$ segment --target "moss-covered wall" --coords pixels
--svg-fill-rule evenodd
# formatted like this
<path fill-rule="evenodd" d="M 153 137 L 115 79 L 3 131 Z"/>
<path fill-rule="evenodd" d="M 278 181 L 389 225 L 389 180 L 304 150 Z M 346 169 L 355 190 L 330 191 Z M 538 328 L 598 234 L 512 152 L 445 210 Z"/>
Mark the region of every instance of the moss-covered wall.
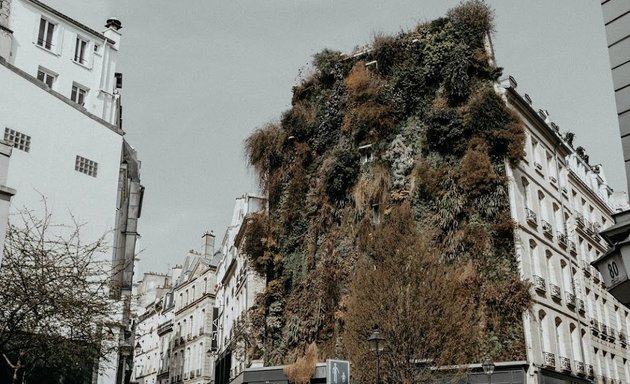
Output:
<path fill-rule="evenodd" d="M 314 56 L 313 73 L 293 90 L 292 108 L 284 113 L 279 121 L 255 131 L 246 141 L 247 156 L 269 198 L 269 216 L 257 216 L 247 235 L 245 250 L 256 268 L 267 277 L 267 288 L 251 314 L 258 345 L 253 352 L 270 364 L 292 363 L 312 341 L 318 342 L 321 358 L 360 356 L 362 340 L 367 339 L 373 321 L 392 336 L 401 329 L 380 312 L 388 297 L 402 294 L 398 288 L 358 303 L 359 291 L 370 291 L 371 270 L 413 275 L 411 259 L 434 258 L 435 264 L 466 276 L 465 280 L 444 276 L 455 285 L 439 288 L 463 291 L 470 300 L 460 311 L 474 321 L 467 340 L 457 329 L 440 341 L 426 341 L 439 344 L 460 343 L 465 353 L 439 360 L 434 356 L 411 356 L 415 353 L 434 354 L 440 347 L 408 352 L 413 359 L 431 358 L 442 363 L 476 362 L 481 354 L 489 354 L 498 360 L 521 360 L 525 358 L 521 313 L 529 304 L 528 286 L 519 279 L 513 236 L 514 224 L 510 218 L 505 166 L 517 163 L 523 155 L 524 130 L 493 87 L 502 70 L 493 66 L 485 46 L 486 37 L 493 29 L 493 13 L 482 1 L 473 0 L 462 3 L 443 17 L 394 36 L 378 36 L 368 48 L 352 56 L 326 50 Z M 452 298 L 430 295 L 416 286 L 419 303 L 438 300 L 437 307 L 451 305 Z M 355 362 L 354 375 L 369 377 L 368 368 Z M 374 160 L 362 165 L 361 156 L 371 151 Z M 424 310 L 420 304 L 405 304 L 411 312 Z M 373 319 L 358 307 L 374 307 Z M 424 269 L 417 279 L 432 280 Z M 423 324 L 409 322 L 410 333 Z M 400 263 L 387 264 L 390 257 L 400 257 Z M 377 244 L 393 244 L 392 253 Z M 401 284 L 411 290 L 411 283 L 401 279 Z M 409 230 L 389 230 L 400 225 Z M 440 322 L 438 313 L 431 321 Z M 397 264 L 408 269 L 395 270 Z M 359 148 L 371 143 L 369 150 Z M 415 238 L 411 246 L 406 239 Z"/>

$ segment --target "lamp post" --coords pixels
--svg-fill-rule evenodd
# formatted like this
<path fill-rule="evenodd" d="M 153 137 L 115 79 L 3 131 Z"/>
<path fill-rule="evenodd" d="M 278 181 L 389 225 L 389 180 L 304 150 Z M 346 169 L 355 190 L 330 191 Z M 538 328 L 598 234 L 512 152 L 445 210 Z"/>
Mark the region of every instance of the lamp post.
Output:
<path fill-rule="evenodd" d="M 488 357 L 487 356 L 482 364 L 482 367 L 484 372 L 488 377 L 488 383 L 491 383 L 491 377 L 493 373 L 495 368 L 495 363 L 494 365 L 493 361 Z"/>
<path fill-rule="evenodd" d="M 370 346 L 371 351 L 375 352 L 377 360 L 376 361 L 376 384 L 380 384 L 380 355 L 383 349 L 384 349 L 385 339 L 381 334 L 379 327 L 375 325 L 371 334 L 368 339 Z"/>

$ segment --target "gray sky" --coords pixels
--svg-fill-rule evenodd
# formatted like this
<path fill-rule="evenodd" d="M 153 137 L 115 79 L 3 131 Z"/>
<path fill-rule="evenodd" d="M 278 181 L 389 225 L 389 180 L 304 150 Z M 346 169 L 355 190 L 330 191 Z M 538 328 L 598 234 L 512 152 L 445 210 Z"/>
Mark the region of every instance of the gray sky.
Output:
<path fill-rule="evenodd" d="M 142 163 L 142 180 L 146 190 L 140 227 L 142 252 L 139 271 L 165 271 L 168 265 L 180 263 L 188 249 L 199 249 L 204 230 L 214 229 L 219 243 L 230 220 L 235 198 L 249 191 L 256 192 L 254 177 L 246 168 L 242 147 L 243 140 L 257 127 L 280 116 L 290 105 L 291 87 L 297 83 L 299 70 L 308 64 L 312 55 L 325 47 L 348 52 L 357 45 L 368 43 L 376 32 L 394 33 L 442 15 L 460 1 L 445 0 L 192 0 L 43 0 L 52 6 L 100 31 L 108 16 L 117 16 L 123 23 L 119 70 L 124 73 L 123 97 L 126 138 L 137 149 Z M 602 163 L 610 185 L 616 190 L 625 190 L 625 177 L 599 0 L 489 0 L 496 11 L 497 27 L 494 43 L 498 64 L 517 79 L 520 91 L 530 93 L 536 108 L 546 108 L 561 129 L 576 133 L 575 143 L 586 148 L 593 164 Z"/>

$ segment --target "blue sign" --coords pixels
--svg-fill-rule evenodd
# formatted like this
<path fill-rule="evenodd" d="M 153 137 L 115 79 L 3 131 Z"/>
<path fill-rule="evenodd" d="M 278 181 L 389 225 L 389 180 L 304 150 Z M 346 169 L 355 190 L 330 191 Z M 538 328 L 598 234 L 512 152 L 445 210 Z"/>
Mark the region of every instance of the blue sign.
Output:
<path fill-rule="evenodd" d="M 328 359 L 327 362 L 327 377 L 326 384 L 350 384 L 350 362 L 345 360 L 332 360 Z"/>

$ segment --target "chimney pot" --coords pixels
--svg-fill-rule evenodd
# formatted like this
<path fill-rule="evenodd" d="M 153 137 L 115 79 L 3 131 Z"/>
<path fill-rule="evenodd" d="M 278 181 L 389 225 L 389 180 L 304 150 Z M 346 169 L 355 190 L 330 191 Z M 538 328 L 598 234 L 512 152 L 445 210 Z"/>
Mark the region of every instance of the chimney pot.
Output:
<path fill-rule="evenodd" d="M 122 28 L 122 24 L 120 20 L 116 18 L 108 18 L 105 25 L 106 28 L 111 28 L 115 30 L 123 29 Z"/>

